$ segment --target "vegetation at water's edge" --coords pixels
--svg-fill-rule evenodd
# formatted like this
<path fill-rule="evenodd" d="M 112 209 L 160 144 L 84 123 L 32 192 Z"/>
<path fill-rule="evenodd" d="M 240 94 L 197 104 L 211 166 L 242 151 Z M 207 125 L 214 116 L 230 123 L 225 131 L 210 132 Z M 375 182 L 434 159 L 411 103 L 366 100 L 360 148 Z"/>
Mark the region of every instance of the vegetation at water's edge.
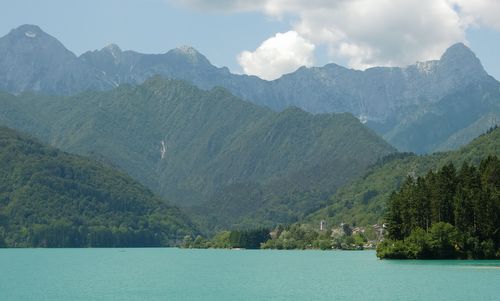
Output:
<path fill-rule="evenodd" d="M 399 191 L 392 194 L 387 205 L 388 238 L 377 247 L 377 256 L 381 258 L 406 259 L 445 259 L 462 258 L 487 259 L 500 258 L 500 160 L 495 156 L 489 156 L 480 163 L 479 168 L 466 162 L 458 171 L 451 162 L 436 172 L 430 171 L 425 176 L 414 179 L 409 177 Z"/>
<path fill-rule="evenodd" d="M 363 228 L 361 232 L 359 227 L 355 228 L 355 232 L 349 224 L 343 224 L 339 227 L 321 230 L 306 224 L 294 224 L 283 227 L 279 225 L 271 234 L 271 239 L 265 242 L 262 246 L 263 249 L 272 249 L 287 250 L 298 249 L 300 250 L 311 249 L 332 250 L 330 249 L 353 250 L 361 250 L 367 247 L 371 247 L 377 239 L 377 236 L 371 227 Z"/>
<path fill-rule="evenodd" d="M 195 238 L 190 235 L 186 235 L 183 240 L 181 247 L 186 248 L 197 248 L 201 249 L 212 248 L 224 248 L 229 249 L 234 248 L 253 249 L 257 249 L 261 248 L 261 245 L 270 238 L 269 230 L 264 228 L 259 229 L 243 230 L 223 231 L 218 233 L 210 240 L 207 239 L 199 235 Z"/>
<path fill-rule="evenodd" d="M 333 249 L 352 250 L 361 250 L 368 246 L 372 248 L 381 237 L 371 227 L 363 228 L 357 227 L 353 229 L 348 225 L 344 224 L 338 227 L 327 230 L 320 230 L 312 227 L 306 224 L 294 224 L 285 226 L 279 225 L 273 231 L 263 228 L 259 229 L 241 230 L 223 231 L 216 234 L 213 238 L 209 239 L 199 235 L 196 237 L 186 235 L 180 247 L 201 249 L 214 248 L 220 248 L 231 249 L 235 248 L 252 249 L 304 250 L 309 249 L 314 249 L 329 250 Z"/>

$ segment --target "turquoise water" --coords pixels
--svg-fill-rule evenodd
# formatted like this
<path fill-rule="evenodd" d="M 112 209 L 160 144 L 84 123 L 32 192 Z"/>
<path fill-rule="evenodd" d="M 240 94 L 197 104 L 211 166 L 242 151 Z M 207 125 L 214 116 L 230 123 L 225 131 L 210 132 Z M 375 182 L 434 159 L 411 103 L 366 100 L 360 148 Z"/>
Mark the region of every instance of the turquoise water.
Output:
<path fill-rule="evenodd" d="M 225 300 L 377 300 L 500 300 L 500 261 L 385 261 L 377 260 L 373 251 L 330 252 L 314 251 L 248 251 L 159 249 L 0 249 L 0 300 Z"/>

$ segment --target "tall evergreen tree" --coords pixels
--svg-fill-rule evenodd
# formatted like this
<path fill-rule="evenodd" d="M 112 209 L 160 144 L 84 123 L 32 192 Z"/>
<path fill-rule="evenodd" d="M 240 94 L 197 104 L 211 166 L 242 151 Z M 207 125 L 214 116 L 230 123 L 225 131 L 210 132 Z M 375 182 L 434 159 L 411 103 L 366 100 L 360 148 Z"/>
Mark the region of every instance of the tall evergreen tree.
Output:
<path fill-rule="evenodd" d="M 458 171 L 452 163 L 446 165 L 436 172 L 429 171 L 426 176 L 416 179 L 408 178 L 399 191 L 392 194 L 388 201 L 386 219 L 388 226 L 388 240 L 381 244 L 378 249 L 379 256 L 383 258 L 452 258 L 457 257 L 480 258 L 500 258 L 500 200 L 499 196 L 500 184 L 500 160 L 496 157 L 488 157 L 481 162 L 478 168 L 468 162 L 464 163 Z"/>

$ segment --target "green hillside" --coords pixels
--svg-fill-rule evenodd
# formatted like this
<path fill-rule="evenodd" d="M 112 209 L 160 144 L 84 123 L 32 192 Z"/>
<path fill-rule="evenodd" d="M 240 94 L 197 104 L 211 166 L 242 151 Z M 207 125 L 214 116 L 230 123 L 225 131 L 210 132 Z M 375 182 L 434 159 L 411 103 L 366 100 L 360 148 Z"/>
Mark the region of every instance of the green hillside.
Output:
<path fill-rule="evenodd" d="M 360 123 L 349 114 L 341 115 L 315 115 L 316 122 L 311 122 L 301 110 L 291 108 L 281 114 L 295 115 L 295 118 L 283 118 L 283 123 L 277 131 L 278 133 L 292 136 L 292 133 L 303 132 L 298 141 L 306 141 L 313 132 L 323 132 L 324 149 L 312 157 L 310 166 L 298 169 L 283 177 L 277 177 L 267 181 L 236 183 L 225 187 L 210 197 L 209 201 L 195 207 L 192 211 L 205 221 L 204 228 L 216 228 L 220 229 L 235 228 L 252 228 L 264 226 L 271 227 L 277 224 L 295 222 L 324 206 L 328 195 L 332 194 L 336 189 L 362 173 L 374 157 L 373 151 L 380 154 L 380 141 L 374 137 L 372 133 L 363 129 Z M 269 135 L 274 129 L 262 128 L 257 136 Z M 329 147 L 333 147 L 334 151 L 328 152 Z M 277 149 L 271 152 L 282 152 Z M 302 160 L 298 156 L 297 161 Z M 329 146 L 327 140 L 332 144 Z"/>
<path fill-rule="evenodd" d="M 423 176 L 430 170 L 435 170 L 450 162 L 458 166 L 466 161 L 477 165 L 483 159 L 490 155 L 500 156 L 500 128 L 496 128 L 477 138 L 467 145 L 456 151 L 432 154 L 433 155 L 418 156 L 411 154 L 399 154 L 388 156 L 369 169 L 365 175 L 338 190 L 335 194 L 330 197 L 327 206 L 307 217 L 308 223 L 319 224 L 319 220 L 324 220 L 330 225 L 336 225 L 344 222 L 359 225 L 373 224 L 381 221 L 385 210 L 385 204 L 392 192 L 399 189 L 408 176 Z"/>
<path fill-rule="evenodd" d="M 176 208 L 166 203 L 132 178 L 120 171 L 86 158 L 68 154 L 51 147 L 43 145 L 29 137 L 7 128 L 0 126 L 0 244 L 4 243 L 10 247 L 67 247 L 164 246 L 174 243 L 178 237 L 196 232 L 195 228 L 188 218 Z"/>
<path fill-rule="evenodd" d="M 0 122 L 29 132 L 66 151 L 95 157 L 120 167 L 154 191 L 183 207 L 193 206 L 203 219 L 211 218 L 213 212 L 220 218 L 202 223 L 209 225 L 226 227 L 264 222 L 270 224 L 295 221 L 306 212 L 312 212 L 320 207 L 325 197 L 350 180 L 362 174 L 365 169 L 382 157 L 396 150 L 362 124 L 352 114 L 324 114 L 314 115 L 293 107 L 278 113 L 241 100 L 219 87 L 205 92 L 186 82 L 155 77 L 139 86 L 124 85 L 107 92 L 89 92 L 69 97 L 54 97 L 25 94 L 20 96 L 0 95 L 0 105 L 16 113 L 0 115 Z M 314 198 L 306 197 L 313 193 Z"/>

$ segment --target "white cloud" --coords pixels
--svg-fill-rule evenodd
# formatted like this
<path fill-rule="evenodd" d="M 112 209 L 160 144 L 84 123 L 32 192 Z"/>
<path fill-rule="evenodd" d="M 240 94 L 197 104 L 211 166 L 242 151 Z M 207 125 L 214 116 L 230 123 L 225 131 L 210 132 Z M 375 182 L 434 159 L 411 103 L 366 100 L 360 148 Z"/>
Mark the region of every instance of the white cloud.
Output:
<path fill-rule="evenodd" d="M 500 0 L 307 0 L 256 0 L 252 1 L 236 0 L 172 0 L 192 7 L 230 12 L 241 11 L 259 11 L 269 16 L 278 18 L 289 17 L 294 21 L 291 29 L 315 45 L 326 45 L 332 61 L 347 60 L 351 67 L 363 69 L 372 66 L 403 66 L 419 61 L 439 58 L 445 49 L 456 42 L 466 42 L 465 33 L 470 26 L 486 26 L 500 31 Z"/>
<path fill-rule="evenodd" d="M 283 74 L 292 72 L 302 66 L 311 66 L 314 62 L 314 52 L 315 46 L 294 31 L 290 31 L 285 33 L 279 33 L 272 37 L 266 40 L 253 52 L 247 51 L 242 52 L 238 57 L 238 61 L 246 74 L 256 75 L 264 79 L 270 80 L 278 78 Z"/>
<path fill-rule="evenodd" d="M 396 1 L 378 0 L 354 0 L 338 2 L 333 8 L 311 9 L 300 12 L 299 21 L 294 26 L 299 33 L 316 44 L 326 44 L 329 48 L 332 59 L 340 58 L 347 59 L 351 67 L 364 68 L 371 66 L 390 66 L 411 64 L 418 60 L 424 60 L 438 58 L 443 51 L 452 44 L 461 41 L 465 41 L 464 29 L 460 19 L 452 6 L 441 0 L 400 0 Z"/>
<path fill-rule="evenodd" d="M 451 4 L 458 8 L 459 13 L 466 23 L 467 22 L 473 25 L 489 27 L 500 31 L 500 0 L 450 0 Z"/>

